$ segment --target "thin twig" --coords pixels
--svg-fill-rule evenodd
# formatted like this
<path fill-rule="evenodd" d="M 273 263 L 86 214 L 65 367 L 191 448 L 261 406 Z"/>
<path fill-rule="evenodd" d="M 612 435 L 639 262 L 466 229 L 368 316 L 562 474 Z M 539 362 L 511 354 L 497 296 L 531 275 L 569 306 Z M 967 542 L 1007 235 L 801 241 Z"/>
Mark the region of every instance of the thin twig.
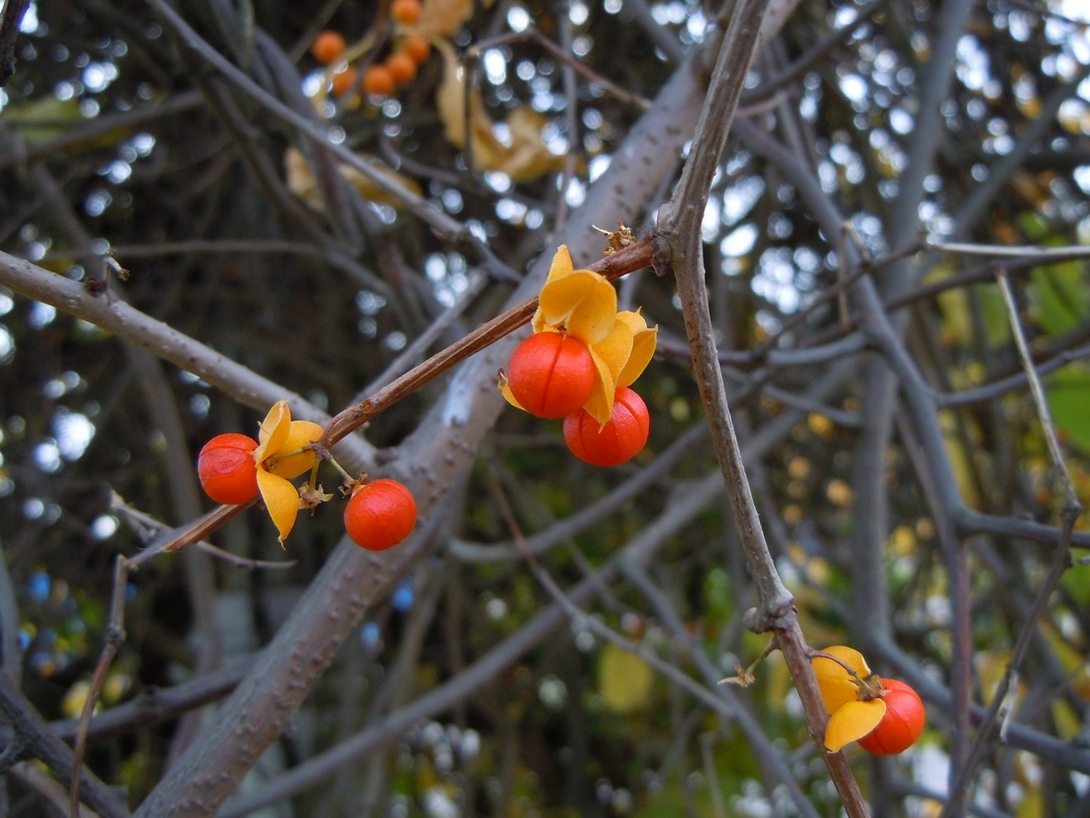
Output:
<path fill-rule="evenodd" d="M 1062 513 L 1062 518 L 1072 517 L 1072 523 L 1082 510 L 1082 505 L 1075 489 L 1062 452 L 1043 387 L 1035 370 L 1032 359 L 1018 315 L 1018 311 L 1007 275 L 1001 268 L 996 271 L 996 279 L 1006 307 L 1017 351 L 1025 371 L 1032 396 L 1053 466 L 1059 477 L 1064 493 L 1065 504 Z M 1090 257 L 1090 247 L 1086 254 Z"/>
<path fill-rule="evenodd" d="M 105 818 L 127 818 L 128 813 L 120 798 L 88 770 L 79 765 L 73 763 L 73 754 L 69 747 L 51 732 L 5 671 L 0 670 L 0 709 L 11 724 L 17 740 L 22 743 L 21 758 L 39 758 L 62 780 L 69 780 L 73 774 L 79 774 L 83 796 L 87 804 Z M 79 815 L 73 812 L 73 818 Z"/>
<path fill-rule="evenodd" d="M 82 709 L 73 754 L 74 759 L 73 772 L 70 781 L 70 809 L 73 816 L 79 815 L 81 771 L 86 750 L 90 722 L 108 671 L 125 637 L 124 622 L 125 595 L 127 590 L 128 562 L 123 555 L 117 555 L 108 621 L 105 631 L 105 643 L 96 663 Z"/>
<path fill-rule="evenodd" d="M 810 734 L 821 753 L 849 817 L 869 816 L 869 811 L 851 771 L 841 753 L 829 753 L 824 746 L 823 735 L 828 716 L 806 654 L 807 647 L 795 613 L 792 596 L 783 585 L 767 545 L 749 487 L 725 392 L 705 283 L 701 225 L 710 185 L 726 142 L 766 5 L 758 0 L 742 0 L 735 9 L 716 65 L 688 161 L 672 200 L 659 211 L 659 268 L 673 268 L 692 353 L 694 370 L 735 521 L 758 596 L 758 607 L 747 623 L 752 629 L 776 634 L 802 702 Z"/>
<path fill-rule="evenodd" d="M 952 242 L 948 243 L 929 239 L 923 242 L 924 246 L 938 251 L 970 255 L 1025 259 L 1035 263 L 1043 263 L 1090 257 L 1090 247 L 1069 246 L 1061 247 L 990 245 Z"/>
<path fill-rule="evenodd" d="M 597 85 L 623 102 L 644 111 L 651 107 L 650 101 L 619 86 L 599 74 L 558 46 L 536 28 L 531 26 L 523 30 L 508 32 L 477 42 L 467 50 L 467 62 L 475 60 L 488 49 L 523 40 L 530 40 L 537 44 L 562 63 L 580 74 L 588 81 Z"/>
<path fill-rule="evenodd" d="M 991 703 L 966 754 L 964 763 L 951 787 L 951 798 L 944 806 L 939 818 L 948 818 L 961 814 L 967 786 L 974 774 L 998 720 L 1003 717 L 1003 709 L 1009 705 L 1008 697 L 1048 602 L 1070 563 L 1071 534 L 1076 520 L 1083 510 L 1068 471 L 1051 416 L 1044 390 L 1034 368 L 1012 291 L 1006 274 L 1001 269 L 996 271 L 996 280 L 1003 298 L 1018 354 L 1024 368 L 1053 467 L 1059 478 L 1064 495 L 1064 504 L 1060 512 L 1062 533 L 1054 554 L 1052 564 L 1036 595 L 1031 611 L 1024 621 L 1010 653 L 1005 672 L 993 694 Z M 1009 723 L 1009 714 L 1001 724 L 1001 739 Z"/>

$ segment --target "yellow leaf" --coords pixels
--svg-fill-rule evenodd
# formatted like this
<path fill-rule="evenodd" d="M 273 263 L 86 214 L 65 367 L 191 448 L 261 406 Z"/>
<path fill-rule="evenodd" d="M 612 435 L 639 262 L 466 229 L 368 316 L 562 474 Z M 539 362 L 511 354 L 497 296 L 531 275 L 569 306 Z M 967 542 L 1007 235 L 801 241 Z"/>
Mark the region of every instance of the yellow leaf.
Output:
<path fill-rule="evenodd" d="M 27 144 L 37 144 L 57 137 L 79 126 L 86 121 L 80 110 L 80 97 L 75 96 L 62 100 L 50 94 L 18 104 L 8 104 L 0 114 L 0 119 L 5 125 L 16 129 L 19 134 Z M 125 135 L 124 131 L 111 132 L 109 141 L 100 138 L 87 141 L 93 145 L 100 144 L 105 145 L 114 143 Z"/>
<path fill-rule="evenodd" d="M 1015 815 L 1016 818 L 1043 818 L 1046 814 L 1043 791 L 1040 783 L 1030 783 L 1028 789 L 1019 801 Z"/>
<path fill-rule="evenodd" d="M 502 153 L 496 156 L 490 169 L 504 173 L 515 183 L 530 181 L 564 165 L 564 157 L 551 152 L 542 139 L 542 132 L 548 121 L 546 117 L 528 106 L 523 105 L 514 109 L 506 119 L 511 141 L 509 146 L 505 146 Z"/>
<path fill-rule="evenodd" d="M 943 410 L 938 413 L 939 424 L 942 429 L 947 452 L 957 485 L 964 503 L 973 508 L 981 508 L 981 501 L 974 475 L 975 466 L 972 452 L 966 445 L 958 430 L 956 417 L 952 410 Z"/>
<path fill-rule="evenodd" d="M 282 445 L 271 455 L 278 460 L 268 469 L 272 474 L 286 478 L 292 478 L 302 474 L 312 468 L 317 458 L 316 452 L 312 450 L 298 451 L 307 445 L 316 441 L 322 436 L 323 429 L 319 424 L 303 420 L 290 422 L 287 435 Z M 285 457 L 280 454 L 286 453 L 296 452 Z"/>
<path fill-rule="evenodd" d="M 299 495 L 294 485 L 287 480 L 262 469 L 257 470 L 257 480 L 260 493 L 270 517 L 278 531 L 281 545 L 292 530 L 299 508 Z"/>
<path fill-rule="evenodd" d="M 511 141 L 507 145 L 496 136 L 492 122 L 485 110 L 483 98 L 476 87 L 469 89 L 467 124 L 466 72 L 449 43 L 440 40 L 435 43 L 444 60 L 444 75 L 436 95 L 437 108 L 447 140 L 460 151 L 471 145 L 473 165 L 477 170 L 504 172 L 514 183 L 530 181 L 563 164 L 564 157 L 553 154 L 542 141 L 541 134 L 547 119 L 526 106 L 517 107 L 505 121 Z"/>
<path fill-rule="evenodd" d="M 319 192 L 313 172 L 303 153 L 295 147 L 289 147 L 285 153 L 285 166 L 287 187 L 296 195 L 317 211 L 324 211 L 325 203 Z M 340 162 L 337 167 L 340 174 L 366 200 L 398 208 L 404 205 L 403 199 L 380 190 L 370 178 L 354 167 Z M 363 158 L 381 175 L 410 194 L 418 196 L 422 193 L 420 186 L 413 180 L 404 176 L 368 157 Z"/>
<path fill-rule="evenodd" d="M 639 656 L 623 649 L 611 642 L 604 646 L 599 659 L 597 676 L 600 690 L 606 705 L 611 709 L 620 712 L 629 712 L 646 704 L 651 692 L 653 681 L 653 672 L 649 665 Z"/>
<path fill-rule="evenodd" d="M 420 20 L 410 29 L 415 33 L 425 37 L 449 37 L 455 34 L 471 16 L 473 11 L 473 5 L 472 0 L 425 0 L 422 7 Z"/>
<path fill-rule="evenodd" d="M 80 716 L 89 696 L 90 690 L 90 684 L 86 681 L 77 681 L 69 689 L 64 696 L 61 702 L 61 710 L 64 715 L 69 718 L 74 718 Z"/>
<path fill-rule="evenodd" d="M 1052 716 L 1056 725 L 1057 734 L 1065 741 L 1074 741 L 1082 729 L 1082 717 L 1080 713 L 1074 710 L 1066 699 L 1060 698 L 1054 698 L 1050 707 Z"/>
<path fill-rule="evenodd" d="M 454 147 L 465 150 L 467 144 L 466 97 L 466 81 L 465 68 L 458 59 L 449 43 L 442 41 L 435 44 L 444 61 L 444 75 L 436 96 L 437 107 L 440 118 L 443 122 L 445 136 Z M 476 89 L 471 89 L 469 101 L 469 114 L 475 150 L 500 150 L 502 146 L 494 135 L 491 122 L 484 110 L 481 95 Z M 488 148 L 475 147 L 486 142 L 490 144 Z"/>
<path fill-rule="evenodd" d="M 878 726 L 886 712 L 886 704 L 881 698 L 865 701 L 850 701 L 837 708 L 831 715 L 825 734 L 825 746 L 831 752 L 838 752 L 843 746 L 866 736 Z"/>
<path fill-rule="evenodd" d="M 812 665 L 826 708 L 830 713 L 834 713 L 845 704 L 858 700 L 860 690 L 850 673 L 840 664 L 834 660 L 822 657 L 817 657 L 812 660 Z M 864 679 L 870 675 L 870 670 L 861 653 L 849 647 L 836 645 L 825 648 L 823 652 L 840 660 L 857 672 Z"/>

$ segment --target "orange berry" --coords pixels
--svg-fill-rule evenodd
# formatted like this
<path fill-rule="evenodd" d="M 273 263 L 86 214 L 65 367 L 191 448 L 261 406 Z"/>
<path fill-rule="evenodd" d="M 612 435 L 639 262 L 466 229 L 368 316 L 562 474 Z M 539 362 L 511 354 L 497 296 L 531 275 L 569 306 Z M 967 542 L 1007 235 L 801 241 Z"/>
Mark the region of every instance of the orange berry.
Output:
<path fill-rule="evenodd" d="M 417 508 L 415 500 L 409 489 L 398 481 L 389 479 L 377 479 L 355 490 L 348 502 L 344 516 L 345 528 L 350 537 L 362 548 L 373 551 L 385 550 L 399 543 L 411 533 L 417 518 Z"/>
<path fill-rule="evenodd" d="M 394 0 L 390 13 L 392 19 L 399 23 L 407 25 L 413 25 L 417 23 L 421 17 L 422 9 L 421 4 L 419 0 Z"/>
<path fill-rule="evenodd" d="M 560 332 L 543 332 L 532 335 L 521 343 L 512 356 L 508 368 L 508 385 L 519 405 L 531 414 L 543 418 L 561 418 L 578 411 L 590 396 L 596 382 L 597 372 L 587 344 L 576 338 Z"/>
<path fill-rule="evenodd" d="M 342 96 L 351 91 L 359 84 L 359 73 L 354 69 L 347 69 L 347 70 L 335 73 L 332 78 L 332 91 L 335 96 Z"/>
<path fill-rule="evenodd" d="M 570 451 L 578 458 L 592 465 L 603 467 L 612 467 L 628 461 L 644 448 L 649 434 L 649 416 L 645 403 L 635 391 L 623 386 L 615 392 L 613 411 L 610 420 L 602 426 L 593 416 L 583 410 L 564 419 L 564 437 Z"/>
<path fill-rule="evenodd" d="M 430 55 L 431 50 L 431 46 L 428 40 L 420 35 L 410 34 L 403 39 L 401 46 L 401 50 L 407 54 L 419 65 L 426 61 Z"/>
<path fill-rule="evenodd" d="M 317 61 L 323 64 L 329 64 L 340 58 L 346 50 L 345 38 L 339 33 L 331 30 L 323 30 L 317 36 L 311 46 L 311 52 Z"/>
<path fill-rule="evenodd" d="M 410 82 L 415 78 L 417 71 L 417 63 L 406 53 L 399 51 L 391 54 L 387 57 L 384 64 L 398 84 L 405 84 Z"/>
<path fill-rule="evenodd" d="M 389 69 L 383 65 L 371 65 L 363 75 L 362 86 L 367 93 L 378 96 L 385 96 L 390 94 L 394 91 L 396 84 L 393 76 Z"/>
<path fill-rule="evenodd" d="M 240 433 L 227 433 L 213 437 L 202 448 L 199 454 L 197 464 L 198 477 L 205 492 L 214 502 L 231 505 L 247 503 L 258 496 L 257 469 L 253 454 L 258 444 L 254 439 Z"/>

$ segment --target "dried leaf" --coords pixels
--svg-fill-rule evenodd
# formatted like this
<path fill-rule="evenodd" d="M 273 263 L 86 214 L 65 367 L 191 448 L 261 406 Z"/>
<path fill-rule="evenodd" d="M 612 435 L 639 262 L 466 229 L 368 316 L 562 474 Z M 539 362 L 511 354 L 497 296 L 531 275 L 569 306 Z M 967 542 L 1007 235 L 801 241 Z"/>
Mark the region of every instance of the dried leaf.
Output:
<path fill-rule="evenodd" d="M 313 172 L 303 153 L 295 147 L 289 147 L 285 153 L 285 166 L 288 189 L 317 211 L 323 211 L 325 206 L 323 199 L 319 193 Z M 399 208 L 405 205 L 401 198 L 392 196 L 378 189 L 370 179 L 357 169 L 344 163 L 338 163 L 338 171 L 361 196 L 370 201 Z M 381 164 L 369 157 L 365 157 L 374 170 L 393 183 L 403 188 L 409 193 L 419 196 L 422 192 L 420 186 L 414 181 Z"/>
<path fill-rule="evenodd" d="M 420 20 L 410 28 L 412 32 L 425 37 L 452 37 L 473 14 L 473 0 L 424 0 L 422 7 Z"/>
<path fill-rule="evenodd" d="M 479 171 L 498 171 L 504 173 L 515 183 L 530 181 L 563 165 L 564 157 L 550 152 L 540 137 L 547 119 L 527 106 L 521 106 L 512 111 L 505 123 L 510 134 L 510 143 L 505 143 L 497 137 L 491 120 L 485 110 L 482 96 L 476 88 L 469 89 L 467 128 L 466 69 L 457 58 L 450 44 L 440 40 L 436 45 L 444 60 L 444 77 L 437 91 L 437 108 L 444 125 L 446 139 L 455 147 L 463 151 L 471 144 L 473 165 Z"/>
<path fill-rule="evenodd" d="M 736 665 L 736 675 L 725 678 L 719 681 L 719 684 L 734 684 L 743 687 L 747 687 L 755 683 L 755 675 L 751 670 L 740 665 Z"/>

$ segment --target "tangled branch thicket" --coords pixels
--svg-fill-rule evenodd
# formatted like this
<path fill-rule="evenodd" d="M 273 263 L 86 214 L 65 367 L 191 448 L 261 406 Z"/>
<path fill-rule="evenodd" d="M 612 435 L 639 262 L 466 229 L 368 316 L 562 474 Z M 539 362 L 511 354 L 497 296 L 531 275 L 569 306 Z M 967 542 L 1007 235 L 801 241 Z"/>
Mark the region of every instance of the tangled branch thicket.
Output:
<path fill-rule="evenodd" d="M 29 5 L 14 43 L 15 70 L 0 92 L 0 767 L 7 815 L 67 815 L 74 766 L 84 807 L 104 816 L 243 816 L 270 805 L 294 815 L 877 815 L 1090 815 L 1087 528 L 1080 509 L 1090 496 L 1090 43 L 1079 2 L 696 2 L 692 0 L 424 0 L 419 24 L 393 23 L 387 3 L 71 2 Z M 638 240 L 617 255 L 619 302 L 659 327 L 658 354 L 639 382 L 652 416 L 649 445 L 634 461 L 607 471 L 572 458 L 557 426 L 506 409 L 495 380 L 524 331 L 504 325 L 486 348 L 439 376 L 430 358 L 538 292 L 557 246 L 567 244 L 578 267 L 598 263 L 618 222 Z M 338 500 L 301 517 L 282 551 L 268 516 L 250 508 L 227 518 L 200 495 L 193 464 L 202 443 L 223 431 L 250 433 L 276 400 L 319 424 L 375 394 L 397 397 L 354 432 L 335 426 L 335 457 L 349 472 L 395 477 L 412 487 L 422 516 L 408 542 L 375 556 L 346 540 Z M 855 645 L 875 670 L 910 682 L 929 706 L 925 735 L 901 757 L 823 751 L 821 704 L 808 693 L 806 646 Z M 413 78 L 386 98 L 331 91 L 334 76 L 382 62 L 411 32 L 427 36 L 432 50 Z M 318 65 L 307 49 L 322 28 L 343 33 L 350 65 Z M 774 644 L 747 687 L 717 684 L 768 650 Z M 162 552 L 201 519 L 207 542 Z M 411 391 L 380 391 L 424 363 Z"/>

